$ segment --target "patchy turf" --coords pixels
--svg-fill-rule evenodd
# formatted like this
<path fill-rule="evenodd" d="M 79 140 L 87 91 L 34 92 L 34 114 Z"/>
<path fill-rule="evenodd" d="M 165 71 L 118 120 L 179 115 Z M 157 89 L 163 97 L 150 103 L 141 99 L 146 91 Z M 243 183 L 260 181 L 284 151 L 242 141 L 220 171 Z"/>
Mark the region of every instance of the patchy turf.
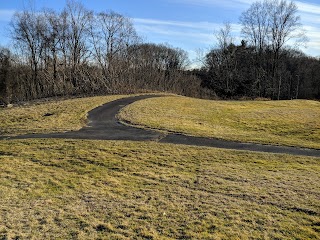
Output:
<path fill-rule="evenodd" d="M 177 96 L 175 97 L 166 97 L 143 100 L 132 104 L 122 109 L 119 115 L 121 119 L 143 127 L 149 127 L 157 129 L 166 130 L 197 136 L 212 137 L 229 140 L 247 142 L 304 147 L 320 149 L 320 102 L 303 100 L 281 101 L 217 101 L 203 100 Z"/>
<path fill-rule="evenodd" d="M 257 153 L 171 145 L 148 142 L 69 140 L 48 139 L 0 141 L 0 239 L 320 239 L 320 171 L 319 158 Z"/>
<path fill-rule="evenodd" d="M 42 133 L 61 132 L 73 130 L 77 130 L 84 126 L 86 123 L 87 112 L 96 107 L 110 101 L 125 97 L 125 95 L 112 95 L 108 96 L 105 96 L 81 98 L 58 101 L 50 101 L 46 103 L 42 102 L 24 106 L 19 106 L 8 109 L 0 109 L 0 134 L 5 135 L 19 135 L 33 133 Z"/>
<path fill-rule="evenodd" d="M 320 238 L 320 171 L 319 158 L 235 151 L 201 147 L 192 147 L 151 142 L 71 140 L 52 139 L 29 139 L 25 140 L 0 140 L 0 239 L 316 239 Z M 288 136 L 273 133 L 271 128 L 292 129 L 294 124 L 286 119 L 290 116 L 297 126 L 297 133 L 292 135 L 295 140 L 302 139 L 303 145 L 317 147 L 318 131 L 318 113 L 319 103 L 310 101 L 264 102 L 216 102 L 177 97 L 167 97 L 140 101 L 126 108 L 122 114 L 130 120 L 142 116 L 146 118 L 148 126 L 155 117 L 161 125 L 165 119 L 174 127 L 179 125 L 179 121 L 185 123 L 181 131 L 189 125 L 191 133 L 199 131 L 197 125 L 211 126 L 214 130 L 218 123 L 223 124 L 222 128 L 235 130 L 239 141 L 239 132 L 249 137 L 254 131 L 258 135 L 263 133 L 271 138 L 270 142 L 280 144 L 293 144 Z M 0 110 L 0 128 L 2 134 L 15 134 L 62 131 L 79 129 L 84 125 L 87 111 L 105 102 L 114 100 L 123 96 L 111 96 L 68 100 Z M 304 138 L 303 130 L 305 134 L 312 129 L 309 142 Z M 167 129 L 167 125 L 151 127 Z M 235 118 L 240 120 L 238 129 Z M 284 138 L 272 138 L 273 134 Z M 133 109 L 141 112 L 135 115 Z M 215 120 L 210 119 L 215 116 L 219 117 Z M 303 129 L 302 123 L 308 126 Z M 299 110 L 300 118 L 296 116 Z"/>

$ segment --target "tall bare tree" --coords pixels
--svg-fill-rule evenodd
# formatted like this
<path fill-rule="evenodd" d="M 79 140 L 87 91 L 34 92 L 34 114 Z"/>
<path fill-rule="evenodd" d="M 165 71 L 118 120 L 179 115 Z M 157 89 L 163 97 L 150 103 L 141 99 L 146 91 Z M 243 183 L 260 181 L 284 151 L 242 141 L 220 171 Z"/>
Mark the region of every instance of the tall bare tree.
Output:
<path fill-rule="evenodd" d="M 272 60 L 272 69 L 273 87 L 275 90 L 275 83 L 277 79 L 278 85 L 278 89 L 277 98 L 280 99 L 281 89 L 281 85 L 282 77 L 278 70 L 279 64 L 279 60 L 281 56 L 281 50 L 288 41 L 292 39 L 300 39 L 305 35 L 301 30 L 300 16 L 297 15 L 298 8 L 294 2 L 288 2 L 284 0 L 274 0 L 269 4 L 270 23 L 270 27 L 269 40 L 272 47 L 273 56 Z"/>
<path fill-rule="evenodd" d="M 268 46 L 268 38 L 270 23 L 268 16 L 268 8 L 269 2 L 266 0 L 262 1 L 253 3 L 249 9 L 242 13 L 240 17 L 240 21 L 242 25 L 242 35 L 250 45 L 254 47 L 255 51 L 255 64 L 254 68 L 255 74 L 255 83 L 258 89 L 258 95 L 261 97 L 263 85 L 262 81 L 266 76 L 266 70 L 263 65 L 264 61 L 265 54 L 264 53 Z"/>
<path fill-rule="evenodd" d="M 227 95 L 235 91 L 233 87 L 234 74 L 236 70 L 237 66 L 237 62 L 235 60 L 236 49 L 234 43 L 234 39 L 232 35 L 232 29 L 230 23 L 225 23 L 217 32 L 216 30 L 215 36 L 217 43 L 217 47 L 209 52 L 206 57 L 206 64 L 210 72 L 212 82 L 217 83 L 219 82 L 219 88 L 223 90 Z"/>
<path fill-rule="evenodd" d="M 60 52 L 59 45 L 61 40 L 60 36 L 60 32 L 62 29 L 62 27 L 60 23 L 59 16 L 58 14 L 51 10 L 45 10 L 44 12 L 46 27 L 45 31 L 42 33 L 46 43 L 46 53 L 48 56 L 46 60 L 46 66 L 48 69 L 48 65 L 52 65 L 53 76 L 53 78 L 56 82 L 57 78 L 58 64 L 59 50 Z"/>
<path fill-rule="evenodd" d="M 128 48 L 132 45 L 137 43 L 139 39 L 137 34 L 130 19 L 114 12 L 102 12 L 94 16 L 90 29 L 91 40 L 93 48 L 94 59 L 98 62 L 99 66 L 102 70 L 106 87 L 108 88 L 113 87 L 119 83 L 119 79 L 118 79 L 120 72 L 129 67 L 124 65 L 128 58 Z"/>
<path fill-rule="evenodd" d="M 11 70 L 11 53 L 9 49 L 4 48 L 0 47 L 0 102 L 2 102 L 5 104 L 9 104 L 11 99 L 11 78 L 10 74 Z"/>
<path fill-rule="evenodd" d="M 305 38 L 304 34 L 298 13 L 298 9 L 296 5 L 293 1 L 281 0 L 265 0 L 263 1 L 258 1 L 252 4 L 250 8 L 241 15 L 240 20 L 242 27 L 242 32 L 245 39 L 257 49 L 258 54 L 256 59 L 257 63 L 257 68 L 256 75 L 259 79 L 259 85 L 260 81 L 261 73 L 265 75 L 265 71 L 260 71 L 264 68 L 261 66 L 263 51 L 269 51 L 272 53 L 270 58 L 271 66 L 268 76 L 270 78 L 272 95 L 274 98 L 276 91 L 279 99 L 281 88 L 281 79 L 282 79 L 279 69 L 279 63 L 281 56 L 281 50 L 285 48 L 286 44 L 290 40 L 298 42 Z"/>
<path fill-rule="evenodd" d="M 32 78 L 30 84 L 30 91 L 29 93 L 31 98 L 37 97 L 39 90 L 40 85 L 38 81 L 39 79 L 38 77 L 44 52 L 45 46 L 45 41 L 42 35 L 45 29 L 45 23 L 43 15 L 37 13 L 32 11 L 26 11 L 21 12 L 17 12 L 14 16 L 11 22 L 11 27 L 12 31 L 11 34 L 16 46 L 23 52 L 27 53 L 27 58 L 29 63 L 32 70 Z"/>
<path fill-rule="evenodd" d="M 268 34 L 270 25 L 268 15 L 268 5 L 269 5 L 268 1 L 261 1 L 259 2 L 254 2 L 249 9 L 242 13 L 240 17 L 240 21 L 242 25 L 242 34 L 249 44 L 255 47 L 260 54 L 267 47 L 268 43 Z"/>
<path fill-rule="evenodd" d="M 90 53 L 87 39 L 89 35 L 88 28 L 90 24 L 92 17 L 92 11 L 87 10 L 81 3 L 71 0 L 67 2 L 67 6 L 62 14 L 65 16 L 66 24 L 67 28 L 66 39 L 68 63 L 70 68 L 70 77 L 72 81 L 73 85 L 77 90 L 83 87 L 79 81 L 79 75 L 81 71 L 80 65 L 87 63 L 90 56 Z"/>

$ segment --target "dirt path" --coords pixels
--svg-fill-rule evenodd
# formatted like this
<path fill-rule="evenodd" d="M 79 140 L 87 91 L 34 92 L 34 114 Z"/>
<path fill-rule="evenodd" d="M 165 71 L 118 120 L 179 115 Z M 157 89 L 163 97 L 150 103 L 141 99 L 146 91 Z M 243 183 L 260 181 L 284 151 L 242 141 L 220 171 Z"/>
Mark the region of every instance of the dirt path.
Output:
<path fill-rule="evenodd" d="M 311 156 L 320 157 L 320 150 L 300 148 L 279 146 L 266 145 L 250 143 L 244 143 L 221 140 L 212 138 L 196 137 L 170 133 L 165 134 L 152 130 L 147 130 L 125 125 L 119 122 L 116 116 L 120 109 L 136 101 L 154 97 L 159 97 L 162 95 L 141 95 L 143 96 L 130 97 L 117 100 L 103 105 L 90 111 L 88 115 L 89 124 L 78 131 L 74 131 L 62 133 L 40 134 L 32 134 L 13 137 L 0 137 L 0 139 L 16 139 L 39 138 L 54 138 L 77 139 L 115 140 L 151 141 L 158 141 L 163 143 L 182 144 L 200 146 L 204 146 L 221 148 L 239 150 L 244 150 L 260 152 L 277 153 L 282 153 L 296 155 Z"/>

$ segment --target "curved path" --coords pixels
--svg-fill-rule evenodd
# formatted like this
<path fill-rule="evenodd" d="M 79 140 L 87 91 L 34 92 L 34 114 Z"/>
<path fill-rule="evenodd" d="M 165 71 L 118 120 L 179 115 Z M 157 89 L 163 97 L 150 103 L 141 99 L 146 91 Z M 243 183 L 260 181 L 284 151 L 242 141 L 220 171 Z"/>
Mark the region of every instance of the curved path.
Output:
<path fill-rule="evenodd" d="M 251 143 L 243 143 L 209 138 L 188 136 L 181 134 L 169 133 L 165 134 L 152 130 L 148 130 L 125 125 L 119 122 L 116 116 L 120 109 L 127 105 L 139 100 L 155 97 L 160 97 L 163 95 L 143 95 L 141 96 L 129 97 L 113 101 L 96 108 L 89 112 L 88 115 L 89 124 L 78 131 L 73 131 L 62 133 L 40 134 L 31 134 L 12 137 L 0 137 L 0 139 L 15 139 L 38 138 L 54 138 L 77 139 L 115 140 L 151 141 L 156 141 L 164 143 L 183 144 L 187 145 L 204 146 L 229 149 L 255 151 L 259 152 L 278 153 L 297 155 L 320 157 L 320 150 L 291 147 L 267 145 Z"/>

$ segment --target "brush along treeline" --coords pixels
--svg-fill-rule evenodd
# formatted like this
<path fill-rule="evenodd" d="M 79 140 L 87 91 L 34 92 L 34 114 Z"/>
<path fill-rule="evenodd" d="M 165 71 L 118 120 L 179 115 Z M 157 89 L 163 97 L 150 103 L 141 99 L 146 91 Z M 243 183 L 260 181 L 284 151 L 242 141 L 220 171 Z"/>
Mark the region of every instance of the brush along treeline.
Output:
<path fill-rule="evenodd" d="M 68 1 L 64 9 L 59 12 L 47 9 L 38 11 L 25 10 L 14 15 L 10 24 L 11 37 L 13 45 L 12 49 L 0 48 L 0 101 L 7 103 L 51 96 L 91 94 L 114 94 L 153 91 L 167 91 L 187 96 L 207 98 L 219 97 L 224 98 L 258 97 L 275 99 L 316 98 L 320 96 L 320 59 L 308 56 L 288 45 L 288 42 L 305 43 L 305 35 L 301 26 L 297 5 L 292 2 L 267 0 L 263 2 L 254 2 L 240 17 L 242 43 L 236 43 L 231 24 L 227 24 L 215 33 L 217 45 L 199 57 L 199 68 L 190 72 L 190 62 L 186 51 L 166 44 L 145 43 L 137 33 L 132 21 L 127 17 L 112 11 L 104 11 L 97 13 L 85 8 L 80 2 Z"/>

